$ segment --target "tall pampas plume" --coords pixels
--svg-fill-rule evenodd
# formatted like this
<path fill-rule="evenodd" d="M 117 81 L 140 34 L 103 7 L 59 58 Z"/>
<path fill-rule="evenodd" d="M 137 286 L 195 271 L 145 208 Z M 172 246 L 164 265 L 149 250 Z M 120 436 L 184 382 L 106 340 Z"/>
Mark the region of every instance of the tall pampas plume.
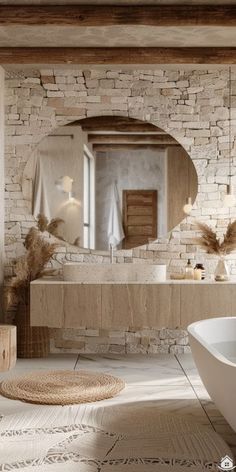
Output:
<path fill-rule="evenodd" d="M 55 218 L 51 220 L 47 227 L 47 231 L 55 237 L 57 237 L 58 239 L 65 240 L 59 234 L 59 229 L 60 225 L 64 223 L 64 220 L 60 218 Z"/>
<path fill-rule="evenodd" d="M 224 236 L 223 243 L 222 241 L 221 247 L 224 254 L 228 254 L 235 250 L 236 250 L 236 219 L 235 221 L 229 224 L 227 228 L 226 234 Z"/>
<path fill-rule="evenodd" d="M 57 217 L 58 218 L 52 218 L 50 222 L 44 214 L 39 214 L 37 217 L 37 228 L 42 232 L 46 231 L 59 239 L 64 240 L 61 236 L 60 237 L 59 231 L 61 224 L 63 224 L 66 222 L 62 219 Z"/>
<path fill-rule="evenodd" d="M 227 230 L 221 242 L 216 233 L 206 224 L 198 222 L 197 227 L 202 233 L 200 237 L 196 241 L 208 254 L 225 255 L 230 253 L 236 249 L 236 220 L 233 222 L 228 224 Z"/>
<path fill-rule="evenodd" d="M 51 244 L 44 240 L 40 233 L 36 228 L 32 227 L 29 231 L 25 239 L 25 247 L 27 251 L 25 256 L 21 257 L 15 264 L 15 275 L 6 291 L 6 303 L 7 307 L 20 302 L 24 298 L 26 289 L 28 289 L 30 282 L 46 274 L 49 275 L 53 272 L 50 270 L 47 271 L 46 267 L 53 255 L 54 255 L 57 244 Z"/>

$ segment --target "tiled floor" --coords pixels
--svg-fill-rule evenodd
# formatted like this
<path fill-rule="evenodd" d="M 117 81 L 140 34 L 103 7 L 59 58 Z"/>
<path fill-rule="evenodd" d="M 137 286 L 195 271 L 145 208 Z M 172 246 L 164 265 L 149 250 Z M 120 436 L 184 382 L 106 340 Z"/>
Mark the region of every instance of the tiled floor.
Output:
<path fill-rule="evenodd" d="M 236 435 L 211 401 L 199 377 L 194 363 L 190 354 L 180 355 L 151 355 L 147 356 L 137 355 L 106 355 L 102 356 L 92 355 L 53 355 L 44 360 L 18 360 L 16 367 L 11 371 L 0 375 L 0 380 L 25 373 L 33 370 L 48 369 L 79 369 L 97 371 L 101 371 L 115 375 L 125 380 L 127 386 L 117 397 L 94 404 L 100 406 L 104 405 L 111 406 L 125 404 L 147 402 L 148 406 L 156 405 L 162 413 L 172 413 L 190 416 L 197 422 L 201 423 L 218 432 L 230 446 L 232 451 L 236 453 Z M 34 411 L 35 405 L 14 401 L 0 396 L 0 417 L 17 413 Z M 40 408 L 48 408 L 44 406 Z"/>

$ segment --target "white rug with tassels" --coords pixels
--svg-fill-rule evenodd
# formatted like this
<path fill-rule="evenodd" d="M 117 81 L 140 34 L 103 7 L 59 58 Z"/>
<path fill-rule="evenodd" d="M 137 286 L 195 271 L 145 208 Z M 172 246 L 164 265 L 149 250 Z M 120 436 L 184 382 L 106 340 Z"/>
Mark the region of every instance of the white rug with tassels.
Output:
<path fill-rule="evenodd" d="M 221 458 L 227 454 L 232 455 L 227 445 L 209 426 L 205 426 L 195 422 L 190 417 L 177 415 L 160 415 L 157 408 L 133 404 L 126 405 L 101 407 L 97 405 L 80 405 L 60 407 L 48 406 L 36 406 L 26 412 L 10 415 L 0 418 L 0 471 L 49 472 L 181 472 L 219 471 L 218 466 Z"/>

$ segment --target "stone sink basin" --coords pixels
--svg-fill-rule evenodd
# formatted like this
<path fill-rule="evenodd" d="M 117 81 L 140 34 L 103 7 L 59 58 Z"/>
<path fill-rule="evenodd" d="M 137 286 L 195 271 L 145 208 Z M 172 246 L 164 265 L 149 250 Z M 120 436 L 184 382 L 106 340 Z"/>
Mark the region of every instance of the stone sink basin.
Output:
<path fill-rule="evenodd" d="M 82 283 L 130 283 L 134 282 L 139 283 L 164 282 L 166 279 L 166 265 L 141 264 L 129 263 L 106 264 L 92 263 L 78 263 L 65 263 L 63 266 L 63 277 L 64 281 L 68 281 Z"/>

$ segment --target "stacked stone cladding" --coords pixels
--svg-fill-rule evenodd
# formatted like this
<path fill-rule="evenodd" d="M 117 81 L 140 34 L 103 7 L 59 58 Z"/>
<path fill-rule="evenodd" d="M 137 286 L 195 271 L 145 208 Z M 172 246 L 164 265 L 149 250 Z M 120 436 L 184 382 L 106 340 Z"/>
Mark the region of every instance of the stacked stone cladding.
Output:
<path fill-rule="evenodd" d="M 217 258 L 202 253 L 196 244 L 196 220 L 211 224 L 222 237 L 230 219 L 236 219 L 236 208 L 228 209 L 223 206 L 222 199 L 228 182 L 229 142 L 228 69 L 210 70 L 165 70 L 157 69 L 131 70 L 103 69 L 85 70 L 59 67 L 55 69 L 31 70 L 9 70 L 6 74 L 6 87 L 5 106 L 6 110 L 5 191 L 6 230 L 5 241 L 6 263 L 5 276 L 12 276 L 14 259 L 24 254 L 23 240 L 28 230 L 35 222 L 31 212 L 31 202 L 25 200 L 22 191 L 22 176 L 25 165 L 40 141 L 58 127 L 86 117 L 105 115 L 118 115 L 143 120 L 156 125 L 175 138 L 186 150 L 192 159 L 198 173 L 198 194 L 190 217 L 185 218 L 170 234 L 154 243 L 131 250 L 120 250 L 115 253 L 116 262 L 153 263 L 166 263 L 169 273 L 182 271 L 188 259 L 204 262 L 209 277 L 214 271 Z M 52 331 L 52 350 L 74 350 L 84 352 L 174 352 L 188 350 L 186 333 L 182 330 L 168 330 L 168 326 L 160 330 L 130 330 L 128 326 L 124 331 L 103 333 L 89 330 L 67 331 L 58 330 Z M 60 269 L 62 261 L 96 262 L 109 263 L 107 252 L 82 250 L 66 244 L 58 247 L 53 264 Z M 232 91 L 232 146 L 233 182 L 236 181 L 235 167 L 236 163 L 235 133 L 236 129 L 236 76 L 233 72 Z M 231 273 L 236 275 L 236 254 L 230 254 L 229 259 Z"/>

